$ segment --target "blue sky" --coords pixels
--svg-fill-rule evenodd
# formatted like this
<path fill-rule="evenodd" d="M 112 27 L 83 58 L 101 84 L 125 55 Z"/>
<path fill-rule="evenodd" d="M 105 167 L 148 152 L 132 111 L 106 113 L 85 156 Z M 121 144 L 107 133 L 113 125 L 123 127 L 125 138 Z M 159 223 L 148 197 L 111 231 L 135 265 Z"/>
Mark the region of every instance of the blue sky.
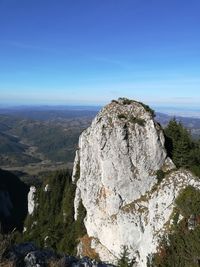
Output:
<path fill-rule="evenodd" d="M 93 105 L 106 103 L 118 97 L 123 96 L 143 101 L 151 105 L 199 106 L 200 100 L 200 0 L 75 0 L 0 0 L 0 104 L 89 104 Z"/>

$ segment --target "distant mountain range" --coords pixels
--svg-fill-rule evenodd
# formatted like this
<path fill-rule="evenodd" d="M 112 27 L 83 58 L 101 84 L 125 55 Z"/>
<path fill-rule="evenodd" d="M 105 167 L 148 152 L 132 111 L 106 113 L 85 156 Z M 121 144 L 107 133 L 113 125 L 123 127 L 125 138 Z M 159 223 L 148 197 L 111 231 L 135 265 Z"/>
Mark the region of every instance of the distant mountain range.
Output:
<path fill-rule="evenodd" d="M 157 112 L 156 115 L 156 119 L 164 128 L 168 123 L 169 121 L 175 117 L 177 121 L 180 121 L 191 133 L 194 138 L 199 138 L 200 136 L 200 118 L 188 117 L 177 116 L 169 115 Z"/>
<path fill-rule="evenodd" d="M 196 106 L 188 106 L 184 107 L 180 106 L 173 107 L 175 106 L 156 106 L 154 107 L 153 107 L 156 111 L 162 113 L 172 116 L 186 117 L 195 118 L 200 118 L 200 108 Z"/>

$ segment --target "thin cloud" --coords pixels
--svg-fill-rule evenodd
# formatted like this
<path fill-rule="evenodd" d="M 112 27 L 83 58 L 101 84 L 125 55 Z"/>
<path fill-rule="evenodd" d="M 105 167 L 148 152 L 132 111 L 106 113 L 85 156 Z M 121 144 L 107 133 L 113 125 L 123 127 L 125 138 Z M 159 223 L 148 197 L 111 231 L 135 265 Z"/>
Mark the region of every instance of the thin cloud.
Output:
<path fill-rule="evenodd" d="M 14 41 L 0 41 L 0 44 L 6 45 L 18 48 L 25 49 L 41 50 L 43 50 L 46 48 L 43 48 L 40 46 L 27 44 L 25 43 Z"/>

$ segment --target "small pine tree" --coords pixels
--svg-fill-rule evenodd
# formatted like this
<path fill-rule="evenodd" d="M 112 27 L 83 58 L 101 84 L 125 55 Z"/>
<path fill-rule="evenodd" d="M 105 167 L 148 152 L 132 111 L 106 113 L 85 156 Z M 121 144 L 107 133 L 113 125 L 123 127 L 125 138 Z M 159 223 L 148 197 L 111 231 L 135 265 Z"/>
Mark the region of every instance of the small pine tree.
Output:
<path fill-rule="evenodd" d="M 190 154 L 191 144 L 190 140 L 189 135 L 184 129 L 181 134 L 180 138 L 175 144 L 173 156 L 174 161 L 178 168 L 179 167 L 187 167 L 189 166 Z"/>
<path fill-rule="evenodd" d="M 127 246 L 123 246 L 122 251 L 119 258 L 117 265 L 119 267 L 132 267 L 135 262 L 135 257 L 134 259 L 130 259 L 129 255 L 131 254 L 128 252 L 128 248 Z"/>
<path fill-rule="evenodd" d="M 168 154 L 172 159 L 177 167 L 188 167 L 190 164 L 190 153 L 192 148 L 192 144 L 191 137 L 188 131 L 183 126 L 180 122 L 177 122 L 175 118 L 174 119 L 170 121 L 168 125 L 165 129 L 166 143 L 166 147 Z"/>

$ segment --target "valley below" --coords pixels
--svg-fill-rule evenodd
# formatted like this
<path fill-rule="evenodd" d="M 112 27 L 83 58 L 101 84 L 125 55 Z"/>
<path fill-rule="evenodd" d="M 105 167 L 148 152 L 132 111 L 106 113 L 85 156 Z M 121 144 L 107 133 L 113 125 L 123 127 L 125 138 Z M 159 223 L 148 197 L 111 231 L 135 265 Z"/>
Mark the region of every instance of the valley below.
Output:
<path fill-rule="evenodd" d="M 82 131 L 88 127 L 96 113 L 96 111 L 90 110 L 48 110 L 45 108 L 41 110 L 29 108 L 16 109 L 10 109 L 8 110 L 0 109 L 0 168 L 11 171 L 19 175 L 24 181 L 41 174 L 61 169 L 68 169 L 72 170 L 74 157 L 78 142 L 78 138 Z"/>

